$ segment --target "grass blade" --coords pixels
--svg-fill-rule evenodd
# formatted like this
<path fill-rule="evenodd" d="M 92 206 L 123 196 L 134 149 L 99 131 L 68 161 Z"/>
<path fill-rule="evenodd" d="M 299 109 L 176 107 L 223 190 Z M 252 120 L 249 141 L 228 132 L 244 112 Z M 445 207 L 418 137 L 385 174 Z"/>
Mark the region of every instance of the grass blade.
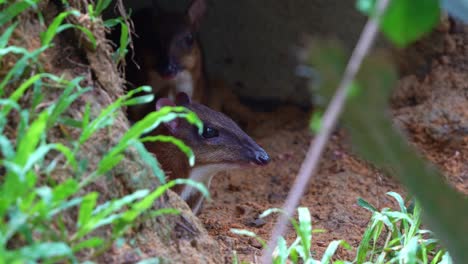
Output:
<path fill-rule="evenodd" d="M 172 136 L 158 135 L 156 136 L 151 136 L 145 137 L 141 139 L 141 142 L 154 142 L 158 141 L 161 142 L 174 144 L 176 146 L 186 155 L 189 160 L 190 167 L 191 165 L 192 167 L 195 163 L 195 156 L 193 152 L 190 147 L 189 147 L 181 140 Z"/>
<path fill-rule="evenodd" d="M 58 16 L 57 15 L 44 33 L 43 31 L 40 35 L 42 46 L 48 46 L 52 41 L 55 36 L 60 32 L 60 28 L 59 28 L 63 21 L 66 17 L 72 14 L 76 16 L 79 16 L 79 12 L 75 10 L 71 10 L 73 11 L 69 11 L 61 12 Z"/>
<path fill-rule="evenodd" d="M 38 0 L 34 1 L 18 1 L 10 5 L 4 10 L 0 13 L 0 26 L 2 26 L 6 23 L 13 19 L 20 14 L 30 7 L 31 5 L 36 3 L 37 1 Z"/>

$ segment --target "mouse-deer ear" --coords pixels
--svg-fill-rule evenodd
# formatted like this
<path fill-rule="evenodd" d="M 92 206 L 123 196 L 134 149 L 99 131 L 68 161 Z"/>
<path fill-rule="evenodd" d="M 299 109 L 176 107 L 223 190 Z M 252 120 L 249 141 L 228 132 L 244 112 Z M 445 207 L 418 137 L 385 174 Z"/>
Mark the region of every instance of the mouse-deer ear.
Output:
<path fill-rule="evenodd" d="M 191 24 L 197 29 L 198 29 L 200 23 L 203 16 L 204 16 L 206 9 L 206 4 L 205 0 L 193 0 L 190 5 L 187 11 L 187 14 L 189 18 Z"/>
<path fill-rule="evenodd" d="M 163 107 L 168 106 L 175 107 L 176 105 L 168 98 L 160 98 L 156 103 L 156 110 L 160 110 Z M 176 118 L 168 122 L 165 122 L 164 124 L 170 131 L 170 132 L 174 134 L 176 131 L 180 123 L 179 118 Z"/>
<path fill-rule="evenodd" d="M 177 105 L 182 105 L 180 106 L 189 105 L 191 102 L 191 100 L 189 96 L 184 92 L 180 92 L 178 93 L 177 93 L 175 101 Z"/>

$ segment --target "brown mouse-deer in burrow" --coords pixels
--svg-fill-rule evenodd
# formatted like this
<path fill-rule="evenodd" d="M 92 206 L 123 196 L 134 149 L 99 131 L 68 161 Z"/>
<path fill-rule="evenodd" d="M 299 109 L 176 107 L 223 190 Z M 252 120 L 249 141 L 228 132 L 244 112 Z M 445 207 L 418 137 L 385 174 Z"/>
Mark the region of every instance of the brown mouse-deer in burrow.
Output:
<path fill-rule="evenodd" d="M 130 85 L 137 87 L 143 85 L 150 85 L 156 98 L 168 97 L 173 99 L 178 92 L 185 92 L 193 100 L 201 103 L 205 84 L 204 68 L 202 58 L 202 51 L 197 36 L 201 18 L 205 12 L 206 6 L 205 0 L 193 0 L 185 12 L 170 12 L 163 9 L 158 5 L 157 0 L 152 1 L 153 6 L 136 12 L 132 17 L 136 35 L 134 39 L 134 63 L 130 57 L 132 53 L 128 54 L 126 73 L 126 78 Z M 153 110 L 154 102 L 143 105 L 139 105 L 129 108 L 128 112 L 130 120 L 137 121 Z"/>
<path fill-rule="evenodd" d="M 224 170 L 242 167 L 246 165 L 266 165 L 270 160 L 269 155 L 231 119 L 222 113 L 213 110 L 203 105 L 191 101 L 186 93 L 178 93 L 175 102 L 168 98 L 160 98 L 156 104 L 156 109 L 166 106 L 183 106 L 196 113 L 203 123 L 203 132 L 200 136 L 197 128 L 183 119 L 177 119 L 160 126 L 150 133 L 154 135 L 170 135 L 182 140 L 193 150 L 195 157 L 195 165 L 190 167 L 186 156 L 174 145 L 170 143 L 156 142 L 145 143 L 146 148 L 156 156 L 162 168 L 170 179 L 187 178 L 201 182 L 209 187 L 212 178 L 216 173 Z M 203 201 L 203 196 L 196 190 L 187 185 L 175 190 L 189 205 L 196 214 L 200 211 Z"/>

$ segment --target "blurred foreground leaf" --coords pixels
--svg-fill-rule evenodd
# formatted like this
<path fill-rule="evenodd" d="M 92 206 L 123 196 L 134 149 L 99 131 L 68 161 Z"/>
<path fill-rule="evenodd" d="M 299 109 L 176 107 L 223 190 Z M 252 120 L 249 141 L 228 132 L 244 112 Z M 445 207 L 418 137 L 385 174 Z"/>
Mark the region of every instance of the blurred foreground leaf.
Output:
<path fill-rule="evenodd" d="M 391 0 L 383 17 L 381 23 L 381 29 L 386 36 L 397 45 L 402 47 L 420 38 L 424 34 L 430 31 L 439 21 L 440 10 L 438 0 Z M 357 0 L 357 8 L 362 12 L 368 15 L 373 13 L 375 9 L 376 0 Z"/>

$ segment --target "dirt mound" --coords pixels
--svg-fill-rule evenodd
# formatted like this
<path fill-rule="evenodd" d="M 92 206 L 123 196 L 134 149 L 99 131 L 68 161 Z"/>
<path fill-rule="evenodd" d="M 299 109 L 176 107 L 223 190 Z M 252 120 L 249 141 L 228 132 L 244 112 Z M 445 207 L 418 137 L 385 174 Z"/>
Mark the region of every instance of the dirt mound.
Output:
<path fill-rule="evenodd" d="M 75 120 L 82 120 L 86 105 L 91 104 L 91 119 L 96 118 L 99 113 L 124 93 L 122 80 L 116 66 L 111 57 L 111 49 L 105 36 L 105 30 L 101 22 L 91 21 L 86 14 L 88 3 L 84 1 L 70 1 L 71 6 L 83 12 L 81 17 L 67 17 L 74 23 L 91 31 L 96 38 L 97 46 L 95 50 L 89 47 L 86 37 L 80 31 L 66 30 L 54 38 L 54 46 L 46 50 L 39 58 L 45 71 L 70 80 L 79 76 L 83 77 L 81 87 L 91 87 L 92 89 L 81 96 L 65 111 L 65 116 Z M 164 207 L 180 209 L 180 216 L 162 217 L 146 221 L 128 233 L 126 239 L 127 243 L 104 254 L 99 260 L 108 263 L 132 263 L 147 257 L 158 257 L 172 260 L 178 263 L 219 263 L 220 250 L 218 244 L 207 233 L 197 218 L 195 218 L 185 203 L 175 193 L 169 192 L 166 199 L 158 201 L 153 207 L 158 208 Z M 151 171 L 142 161 L 134 149 L 129 149 L 122 161 L 109 173 L 90 186 L 86 191 L 98 191 L 100 203 L 112 198 L 122 197 L 141 189 L 154 189 L 158 183 Z M 120 111 L 111 126 L 101 130 L 92 136 L 79 151 L 77 160 L 88 160 L 87 172 L 96 171 L 97 163 L 109 149 L 117 144 L 129 125 L 123 111 Z M 31 51 L 41 47 L 39 33 L 46 30 L 33 11 L 22 13 L 18 19 L 19 23 L 14 33 L 10 44 L 21 46 Z M 73 128 L 56 126 L 49 130 L 46 141 L 68 144 L 68 138 L 79 138 L 79 132 Z M 50 25 L 55 17 L 64 10 L 51 1 L 41 1 L 39 8 L 44 17 L 45 25 Z M 42 90 L 45 103 L 37 107 L 46 107 L 48 102 L 54 102 L 62 93 L 62 89 L 51 88 Z M 73 175 L 68 169 L 52 174 L 53 179 L 59 182 Z M 75 226 L 77 212 L 70 212 L 63 218 L 66 226 Z M 17 58 L 11 56 L 3 59 L 4 65 L 1 74 L 5 74 Z M 22 98 L 21 105 L 25 107 L 30 106 L 33 92 L 31 88 Z M 4 91 L 9 96 L 19 84 L 13 83 Z M 8 124 L 14 129 L 18 121 L 14 114 Z M 99 230 L 101 236 L 110 235 L 108 230 Z M 30 69 L 34 75 L 39 69 Z M 5 131 L 15 132 L 7 127 Z M 52 156 L 48 159 L 57 158 Z"/>

